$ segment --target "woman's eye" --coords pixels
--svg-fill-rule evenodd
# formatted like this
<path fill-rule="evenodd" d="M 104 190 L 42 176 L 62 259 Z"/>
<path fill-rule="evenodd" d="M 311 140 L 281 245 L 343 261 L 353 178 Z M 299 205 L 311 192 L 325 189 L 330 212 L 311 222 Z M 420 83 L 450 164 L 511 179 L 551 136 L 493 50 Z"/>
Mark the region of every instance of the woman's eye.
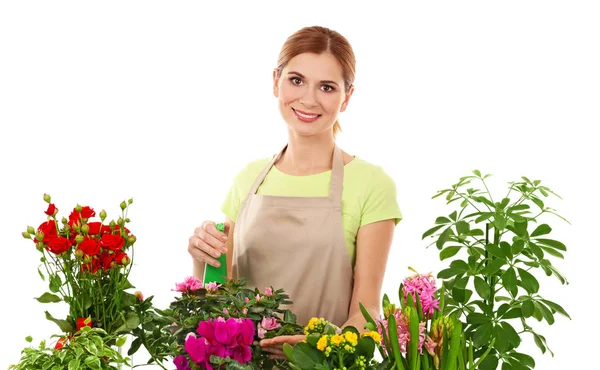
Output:
<path fill-rule="evenodd" d="M 323 87 L 322 87 L 325 92 L 330 92 L 334 90 L 334 88 L 332 86 L 328 85 L 323 85 Z"/>
<path fill-rule="evenodd" d="M 296 77 L 292 77 L 291 80 L 292 83 L 296 85 L 300 85 L 301 84 L 301 80 L 300 79 Z"/>

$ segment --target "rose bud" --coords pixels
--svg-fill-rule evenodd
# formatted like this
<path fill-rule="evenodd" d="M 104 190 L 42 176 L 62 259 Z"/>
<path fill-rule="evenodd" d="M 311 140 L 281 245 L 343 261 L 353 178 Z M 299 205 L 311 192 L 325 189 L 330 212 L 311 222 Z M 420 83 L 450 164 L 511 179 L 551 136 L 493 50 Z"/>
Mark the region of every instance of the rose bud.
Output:
<path fill-rule="evenodd" d="M 27 229 L 27 231 L 28 233 L 33 235 L 34 233 L 35 235 L 35 230 L 32 226 L 28 226 Z"/>
<path fill-rule="evenodd" d="M 104 221 L 107 216 L 107 212 L 106 214 L 105 210 L 102 210 L 100 213 L 100 218 L 102 222 Z"/>
<path fill-rule="evenodd" d="M 84 253 L 81 249 L 77 249 L 75 252 L 76 257 L 81 258 L 83 258 L 84 254 Z"/>
<path fill-rule="evenodd" d="M 68 221 L 64 216 L 61 221 L 62 223 L 66 225 L 68 222 Z"/>
<path fill-rule="evenodd" d="M 35 239 L 41 242 L 42 240 L 43 242 L 44 234 L 42 232 L 38 232 L 35 237 Z"/>
<path fill-rule="evenodd" d="M 22 236 L 27 239 L 31 239 L 31 238 L 30 234 L 26 232 L 22 232 Z"/>
<path fill-rule="evenodd" d="M 134 235 L 130 235 L 132 236 L 129 236 L 127 240 L 130 245 L 134 244 L 136 241 L 136 237 Z"/>
<path fill-rule="evenodd" d="M 109 226 L 110 224 L 110 228 L 113 229 L 114 229 L 115 225 L 116 225 L 114 221 L 115 220 L 111 220 Z"/>
<path fill-rule="evenodd" d="M 75 208 L 77 212 L 81 212 L 82 210 L 82 206 L 78 204 L 77 205 Z"/>
<path fill-rule="evenodd" d="M 122 227 L 124 226 L 124 221 L 120 216 L 119 219 L 118 218 L 117 224 Z"/>
<path fill-rule="evenodd" d="M 47 201 L 45 202 L 49 203 L 51 202 L 51 198 L 50 195 L 46 194 L 44 194 L 43 197 L 44 201 Z"/>
<path fill-rule="evenodd" d="M 88 234 L 89 232 L 89 226 L 86 224 L 84 224 L 81 228 L 81 230 L 84 234 Z"/>
<path fill-rule="evenodd" d="M 131 205 L 133 202 L 133 198 L 131 198 L 128 200 L 128 204 Z"/>
<path fill-rule="evenodd" d="M 141 301 L 145 300 L 144 299 L 143 293 L 139 291 L 137 291 L 133 294 Z"/>
<path fill-rule="evenodd" d="M 124 210 L 127 208 L 127 205 L 125 201 L 124 201 L 120 203 L 120 207 L 123 211 Z"/>
<path fill-rule="evenodd" d="M 125 221 L 127 223 L 131 222 L 130 218 L 126 218 Z"/>
<path fill-rule="evenodd" d="M 85 255 L 84 259 L 83 260 L 84 263 L 87 264 L 91 263 L 92 261 L 92 257 L 88 255 Z"/>
<path fill-rule="evenodd" d="M 77 235 L 75 238 L 76 243 L 79 244 L 84 241 L 84 236 L 82 235 Z"/>

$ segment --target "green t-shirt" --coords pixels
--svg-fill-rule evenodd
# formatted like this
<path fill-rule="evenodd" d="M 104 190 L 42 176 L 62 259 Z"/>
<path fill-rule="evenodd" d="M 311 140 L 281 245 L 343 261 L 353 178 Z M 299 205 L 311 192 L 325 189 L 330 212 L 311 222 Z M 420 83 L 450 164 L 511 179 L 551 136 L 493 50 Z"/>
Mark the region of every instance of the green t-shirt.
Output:
<path fill-rule="evenodd" d="M 383 169 L 355 156 L 344 168 L 344 173 L 342 197 L 342 220 L 346 244 L 353 267 L 355 262 L 356 238 L 359 228 L 367 224 L 388 219 L 395 219 L 396 224 L 403 218 L 397 200 L 395 183 Z M 291 176 L 280 171 L 273 165 L 257 192 L 259 194 L 277 196 L 309 196 L 328 196 L 331 177 L 331 171 L 305 176 Z M 257 176 L 273 157 L 269 157 L 251 162 L 237 174 L 221 208 L 224 214 L 232 221 L 236 221 L 241 203 L 249 192 Z"/>

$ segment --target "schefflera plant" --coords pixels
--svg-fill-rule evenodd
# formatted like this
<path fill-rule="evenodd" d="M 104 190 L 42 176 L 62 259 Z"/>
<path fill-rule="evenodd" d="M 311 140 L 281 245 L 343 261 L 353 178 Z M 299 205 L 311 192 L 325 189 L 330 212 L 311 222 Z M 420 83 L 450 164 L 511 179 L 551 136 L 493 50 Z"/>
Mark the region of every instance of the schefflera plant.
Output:
<path fill-rule="evenodd" d="M 517 350 L 525 335 L 531 335 L 543 354 L 548 350 L 553 355 L 544 337 L 530 326 L 531 320 L 545 321 L 551 326 L 555 321 L 555 314 L 561 314 L 570 319 L 569 314 L 558 304 L 540 296 L 540 284 L 536 276 L 555 276 L 563 285 L 569 282 L 551 262 L 550 258 L 564 258 L 565 247 L 563 243 L 548 236 L 553 229 L 546 223 L 540 223 L 541 216 L 552 214 L 569 223 L 553 209 L 546 206 L 543 200 L 551 195 L 561 198 L 538 180 L 532 181 L 523 176 L 521 181 L 509 182 L 507 195 L 496 200 L 489 190 L 486 180 L 490 175 L 483 175 L 476 169 L 473 176 L 464 176 L 449 189 L 439 190 L 433 198 L 445 195 L 447 203 L 455 205 L 455 210 L 447 216 L 436 217 L 435 226 L 423 234 L 422 239 L 430 237 L 439 251 L 440 260 L 451 260 L 450 265 L 438 273 L 437 278 L 443 280 L 447 290 L 445 314 L 456 314 L 458 318 L 466 322 L 465 332 L 476 348 L 475 359 L 483 355 L 491 346 L 491 350 L 480 365 L 479 370 L 497 369 L 502 363 L 502 369 L 531 369 L 536 366 L 533 357 Z M 475 181 L 479 182 L 480 187 L 469 185 Z"/>

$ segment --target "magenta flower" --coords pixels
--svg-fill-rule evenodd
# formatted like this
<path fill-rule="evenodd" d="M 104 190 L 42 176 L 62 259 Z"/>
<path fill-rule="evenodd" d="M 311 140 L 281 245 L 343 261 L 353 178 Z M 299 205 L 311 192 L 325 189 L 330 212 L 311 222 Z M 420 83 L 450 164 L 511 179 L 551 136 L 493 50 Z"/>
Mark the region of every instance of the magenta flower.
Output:
<path fill-rule="evenodd" d="M 185 293 L 192 292 L 202 288 L 203 286 L 202 281 L 192 276 L 190 276 L 185 278 L 183 282 L 179 283 L 176 283 L 176 288 L 173 290 L 178 292 Z"/>
<path fill-rule="evenodd" d="M 184 355 L 180 355 L 180 356 L 175 357 L 173 361 L 175 365 L 177 370 L 191 370 L 191 368 L 189 365 L 188 361 Z"/>
<path fill-rule="evenodd" d="M 195 340 L 194 336 L 190 336 L 186 341 L 186 350 L 194 362 L 202 365 L 204 361 L 208 362 L 212 354 L 223 358 L 230 357 L 243 364 L 251 360 L 252 356 L 251 346 L 254 339 L 255 329 L 253 322 L 249 319 L 229 318 L 226 320 L 220 317 L 213 320 L 201 321 L 196 331 L 203 342 L 198 344 Z"/>
<path fill-rule="evenodd" d="M 419 295 L 424 315 L 431 317 L 436 309 L 439 310 L 439 299 L 435 299 L 435 293 L 437 289 L 435 285 L 435 280 L 430 272 L 429 274 L 416 274 L 405 279 L 403 283 L 403 291 L 405 295 L 417 293 Z"/>
<path fill-rule="evenodd" d="M 270 287 L 266 287 L 268 288 L 265 288 L 265 295 L 268 296 L 272 296 L 273 294 L 273 292 L 271 288 Z"/>
<path fill-rule="evenodd" d="M 212 366 L 209 361 L 210 357 L 209 349 L 210 349 L 208 341 L 204 338 L 197 338 L 193 336 L 188 336 L 186 341 L 184 345 L 184 348 L 189 355 L 192 361 L 199 365 L 203 365 L 204 368 L 212 370 Z"/>

